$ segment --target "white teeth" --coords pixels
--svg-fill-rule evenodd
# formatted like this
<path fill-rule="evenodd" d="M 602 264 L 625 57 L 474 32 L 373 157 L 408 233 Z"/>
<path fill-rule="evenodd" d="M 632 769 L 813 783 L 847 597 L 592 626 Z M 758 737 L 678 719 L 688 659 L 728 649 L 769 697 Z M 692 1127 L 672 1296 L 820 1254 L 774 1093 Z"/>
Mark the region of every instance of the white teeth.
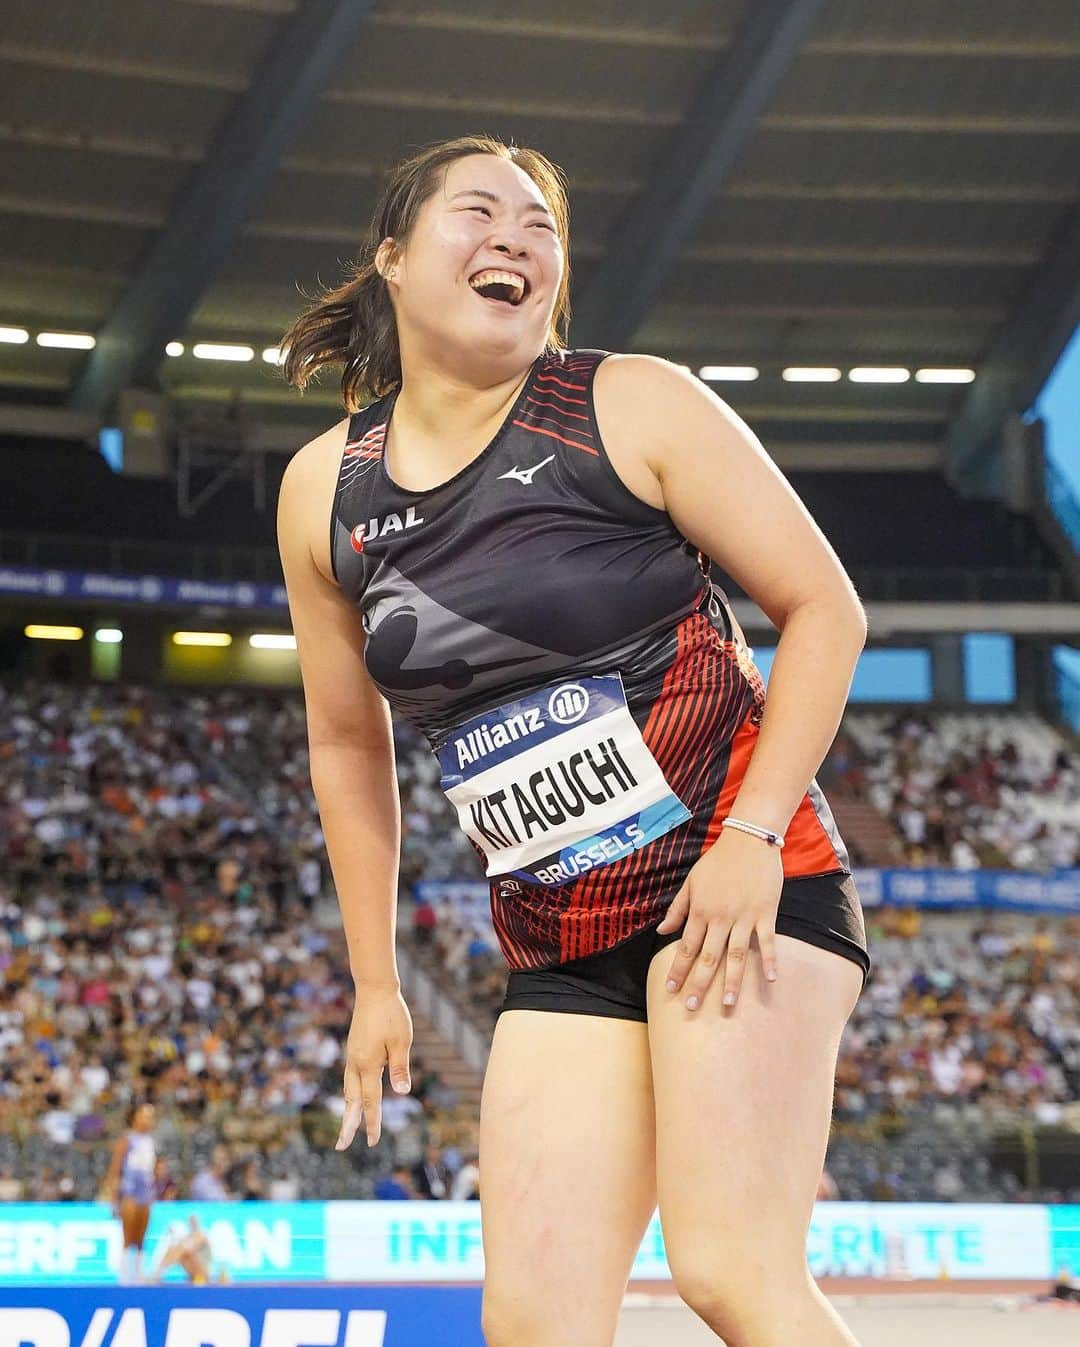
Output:
<path fill-rule="evenodd" d="M 518 303 L 524 295 L 525 281 L 521 276 L 508 272 L 493 270 L 486 270 L 471 278 L 469 282 L 471 287 L 478 290 L 483 286 L 495 283 L 507 284 L 514 288 Z"/>

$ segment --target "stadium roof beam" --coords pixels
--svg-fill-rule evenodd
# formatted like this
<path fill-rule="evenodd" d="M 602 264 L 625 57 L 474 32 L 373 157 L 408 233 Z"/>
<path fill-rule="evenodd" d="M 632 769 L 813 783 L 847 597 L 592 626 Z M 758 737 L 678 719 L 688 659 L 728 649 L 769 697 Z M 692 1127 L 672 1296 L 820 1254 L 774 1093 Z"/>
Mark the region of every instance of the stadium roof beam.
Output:
<path fill-rule="evenodd" d="M 309 0 L 284 18 L 270 41 L 249 84 L 218 129 L 201 164 L 195 167 L 178 195 L 174 209 L 99 333 L 96 345 L 71 393 L 72 406 L 105 415 L 118 392 L 132 384 L 153 385 L 167 342 L 176 336 L 239 236 L 251 209 L 332 73 L 352 49 L 356 35 L 372 8 L 375 0 Z"/>
<path fill-rule="evenodd" d="M 697 95 L 685 121 L 673 129 L 645 186 L 615 227 L 605 257 L 575 309 L 573 344 L 617 348 L 627 343 L 659 295 L 663 280 L 683 249 L 747 141 L 764 106 L 797 53 L 824 4 L 824 0 L 747 0 L 739 27 Z"/>
<path fill-rule="evenodd" d="M 998 448 L 1001 433 L 1009 416 L 1026 410 L 1034 401 L 1080 321 L 1080 206 L 1074 206 L 1066 215 L 1043 262 L 1008 319 L 983 362 L 946 439 L 946 456 L 949 472 L 955 481 L 972 477 L 972 468 Z"/>

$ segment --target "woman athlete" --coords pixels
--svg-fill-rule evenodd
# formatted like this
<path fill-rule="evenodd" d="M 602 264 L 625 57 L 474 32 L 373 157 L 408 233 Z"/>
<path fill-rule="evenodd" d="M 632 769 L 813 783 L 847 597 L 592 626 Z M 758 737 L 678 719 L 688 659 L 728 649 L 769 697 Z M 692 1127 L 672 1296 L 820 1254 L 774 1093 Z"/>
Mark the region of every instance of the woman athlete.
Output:
<path fill-rule="evenodd" d="M 113 1212 L 122 1222 L 123 1242 L 119 1279 L 122 1285 L 141 1281 L 143 1276 L 142 1264 L 145 1238 L 154 1196 L 156 1153 L 153 1131 L 156 1119 L 154 1104 L 144 1102 L 132 1104 L 127 1115 L 128 1130 L 116 1142 L 103 1186 L 106 1197 L 113 1205 Z"/>
<path fill-rule="evenodd" d="M 161 1253 L 154 1274 L 155 1281 L 163 1280 L 166 1272 L 173 1266 L 180 1266 L 194 1285 L 206 1285 L 211 1281 L 213 1260 L 213 1249 L 208 1235 L 201 1225 L 196 1214 L 190 1213 L 186 1230 L 180 1229 L 172 1234 L 167 1245 Z M 225 1281 L 223 1270 L 219 1279 Z"/>
<path fill-rule="evenodd" d="M 379 1139 L 383 1067 L 397 1091 L 408 1092 L 412 1027 L 394 962 L 400 818 L 389 710 L 417 724 L 438 756 L 444 788 L 489 874 L 493 923 L 511 971 L 486 1070 L 480 1125 L 485 1334 L 490 1347 L 610 1347 L 633 1260 L 657 1203 L 676 1290 L 729 1347 L 837 1347 L 855 1342 L 809 1275 L 805 1243 L 828 1137 L 838 1043 L 870 964 L 846 850 L 813 775 L 835 736 L 868 627 L 859 600 L 834 552 L 751 432 L 703 383 L 659 357 L 568 349 L 568 209 L 561 172 L 539 153 L 471 136 L 425 148 L 391 175 L 355 275 L 300 316 L 283 338 L 286 377 L 301 389 L 322 365 L 340 363 L 346 418 L 296 453 L 282 480 L 277 530 L 305 693 L 312 778 L 340 900 L 356 994 L 346 1053 L 340 1150 L 365 1120 L 369 1146 Z M 713 557 L 781 630 L 768 696 L 724 595 L 707 578 Z"/>

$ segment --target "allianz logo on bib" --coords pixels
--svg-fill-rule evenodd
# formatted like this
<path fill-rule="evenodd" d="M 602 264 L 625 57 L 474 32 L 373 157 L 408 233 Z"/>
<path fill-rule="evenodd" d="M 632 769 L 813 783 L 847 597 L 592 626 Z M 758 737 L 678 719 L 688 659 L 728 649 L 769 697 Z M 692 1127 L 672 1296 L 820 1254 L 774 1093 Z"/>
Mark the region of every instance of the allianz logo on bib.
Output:
<path fill-rule="evenodd" d="M 391 513 L 381 518 L 374 518 L 364 523 L 358 524 L 352 531 L 350 537 L 351 545 L 356 552 L 362 553 L 366 542 L 421 525 L 425 522 L 424 518 L 417 515 L 416 507 L 409 507 L 405 513 L 404 520 L 398 513 Z"/>
<path fill-rule="evenodd" d="M 578 683 L 563 684 L 554 690 L 548 701 L 548 710 L 552 720 L 563 725 L 570 725 L 576 723 L 589 711 L 589 695 L 587 690 Z"/>
<path fill-rule="evenodd" d="M 488 755 L 545 729 L 549 722 L 545 720 L 541 708 L 536 706 L 527 706 L 502 720 L 490 725 L 485 721 L 455 741 L 459 768 L 473 765 Z M 559 685 L 549 696 L 547 708 L 550 720 L 556 724 L 566 726 L 574 724 L 588 713 L 590 702 L 588 690 L 577 683 Z"/>

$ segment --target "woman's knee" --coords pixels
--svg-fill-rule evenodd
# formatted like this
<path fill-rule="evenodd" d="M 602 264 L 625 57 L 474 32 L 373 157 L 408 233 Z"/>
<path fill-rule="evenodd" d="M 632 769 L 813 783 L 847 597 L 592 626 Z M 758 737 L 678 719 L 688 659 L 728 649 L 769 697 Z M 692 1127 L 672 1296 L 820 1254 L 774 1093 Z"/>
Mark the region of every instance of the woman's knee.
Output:
<path fill-rule="evenodd" d="M 481 1325 L 486 1347 L 515 1347 L 520 1343 L 530 1344 L 541 1340 L 536 1336 L 542 1331 L 542 1313 L 539 1305 L 524 1303 L 520 1294 L 515 1295 L 512 1288 L 497 1288 L 485 1283 L 481 1311 Z"/>
<path fill-rule="evenodd" d="M 528 1286 L 502 1287 L 485 1285 L 481 1314 L 481 1324 L 486 1347 L 566 1347 L 570 1342 L 576 1347 L 612 1347 L 617 1327 L 618 1311 L 612 1312 L 602 1296 L 591 1302 L 584 1296 L 572 1305 L 535 1295 Z"/>
<path fill-rule="evenodd" d="M 781 1304 L 786 1307 L 785 1313 L 811 1295 L 811 1279 L 806 1259 L 780 1258 L 763 1247 L 758 1253 L 746 1248 L 740 1256 L 733 1258 L 728 1245 L 713 1258 L 705 1257 L 701 1248 L 682 1260 L 668 1249 L 668 1259 L 677 1293 L 699 1318 L 722 1337 L 727 1347 L 741 1347 L 766 1341 L 769 1323 L 773 1321 Z"/>

